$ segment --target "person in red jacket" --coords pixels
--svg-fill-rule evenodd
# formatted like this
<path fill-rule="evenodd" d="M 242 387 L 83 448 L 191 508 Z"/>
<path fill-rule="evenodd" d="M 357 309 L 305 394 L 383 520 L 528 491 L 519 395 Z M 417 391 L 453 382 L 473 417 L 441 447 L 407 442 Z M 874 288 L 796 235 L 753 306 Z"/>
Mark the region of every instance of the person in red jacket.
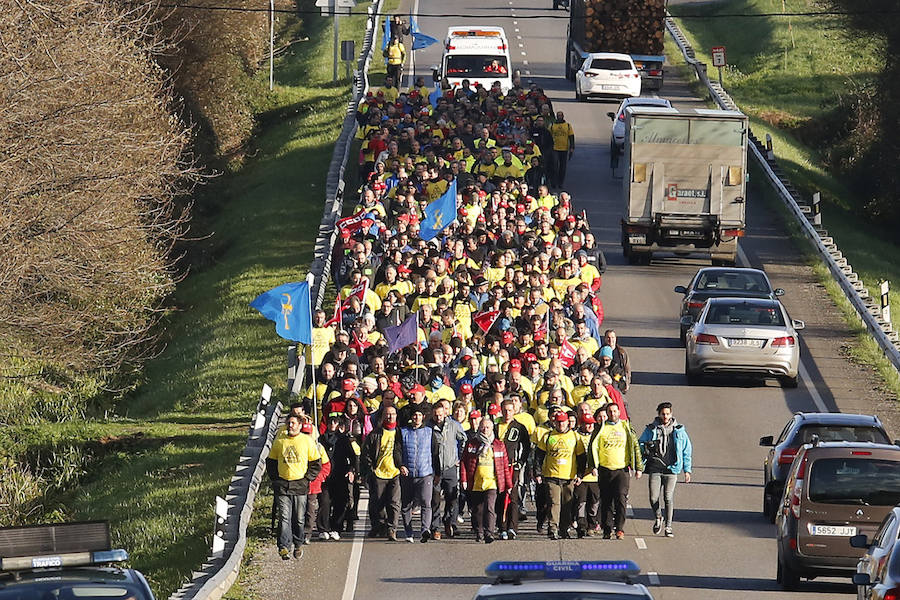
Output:
<path fill-rule="evenodd" d="M 494 436 L 494 425 L 491 419 L 483 419 L 478 426 L 477 433 L 465 444 L 460 463 L 460 483 L 465 489 L 471 507 L 473 527 L 476 533 L 476 542 L 492 543 L 494 539 L 496 520 L 496 512 L 495 505 L 499 494 L 503 494 L 512 488 L 512 471 L 504 442 Z"/>

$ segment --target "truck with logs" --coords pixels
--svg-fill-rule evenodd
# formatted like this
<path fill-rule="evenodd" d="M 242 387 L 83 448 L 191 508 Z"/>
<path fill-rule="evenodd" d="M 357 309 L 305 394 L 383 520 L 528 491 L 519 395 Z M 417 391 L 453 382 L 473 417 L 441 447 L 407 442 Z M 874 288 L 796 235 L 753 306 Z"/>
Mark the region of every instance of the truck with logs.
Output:
<path fill-rule="evenodd" d="M 749 128 L 747 116 L 737 111 L 636 106 L 626 108 L 626 130 L 624 152 L 622 242 L 623 253 L 630 264 L 649 264 L 653 252 L 672 252 L 677 255 L 702 254 L 709 256 L 715 266 L 734 266 L 737 254 L 739 238 L 745 234 L 747 154 Z"/>
<path fill-rule="evenodd" d="M 569 5 L 570 12 L 566 52 L 566 78 L 574 82 L 576 73 L 589 53 L 600 52 L 629 54 L 641 76 L 642 91 L 660 90 L 663 82 L 663 64 L 665 60 L 663 53 L 665 30 L 666 0 L 570 0 Z"/>

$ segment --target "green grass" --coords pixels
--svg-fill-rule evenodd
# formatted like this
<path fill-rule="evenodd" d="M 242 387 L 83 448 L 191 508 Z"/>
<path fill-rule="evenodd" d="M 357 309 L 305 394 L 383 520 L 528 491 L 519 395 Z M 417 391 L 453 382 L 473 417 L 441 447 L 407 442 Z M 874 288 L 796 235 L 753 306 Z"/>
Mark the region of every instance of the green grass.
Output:
<path fill-rule="evenodd" d="M 887 240 L 893 237 L 854 212 L 861 201 L 845 183 L 825 166 L 820 149 L 810 146 L 807 141 L 810 131 L 823 124 L 830 111 L 838 110 L 840 99 L 856 86 L 872 81 L 880 69 L 878 54 L 880 42 L 849 31 L 840 16 L 790 18 L 785 17 L 686 19 L 676 19 L 695 50 L 698 59 L 708 64 L 710 78 L 717 77 L 716 69 L 711 66 L 710 47 L 725 45 L 729 64 L 724 76 L 724 85 L 739 107 L 749 116 L 754 133 L 761 139 L 770 133 L 779 163 L 788 177 L 802 193 L 809 197 L 816 191 L 821 191 L 823 223 L 871 293 L 875 293 L 882 279 L 894 282 L 891 303 L 900 307 L 900 264 L 895 260 L 900 248 Z M 673 15 L 734 13 L 751 14 L 782 12 L 782 0 L 727 0 L 713 4 L 669 7 Z M 821 8 L 814 0 L 786 0 L 786 12 L 817 10 Z M 680 55 L 671 43 L 667 48 L 670 59 Z"/>
<path fill-rule="evenodd" d="M 285 394 L 285 342 L 276 336 L 273 326 L 247 305 L 257 294 L 286 281 L 302 280 L 310 262 L 324 202 L 325 180 L 333 146 L 343 120 L 350 89 L 348 80 L 331 83 L 331 19 L 308 17 L 303 25 L 287 18 L 281 38 L 310 36 L 277 61 L 275 92 L 256 100 L 262 126 L 244 162 L 232 172 L 214 180 L 197 193 L 194 232 L 200 238 L 189 249 L 192 266 L 189 275 L 180 283 L 165 322 L 164 351 L 147 365 L 135 390 L 124 397 L 114 411 L 100 418 L 49 425 L 41 422 L 5 427 L 0 434 L 0 448 L 15 448 L 17 455 L 42 468 L 55 491 L 30 506 L 31 520 L 110 519 L 116 545 L 128 549 L 132 565 L 146 574 L 157 597 L 164 598 L 185 581 L 210 551 L 214 496 L 225 493 L 247 435 L 250 416 L 263 383 L 269 383 L 278 395 Z M 341 19 L 341 38 L 362 41 L 365 19 L 364 13 Z M 311 8 L 314 2 L 304 0 L 302 8 Z M 265 68 L 258 76 L 268 78 Z"/>

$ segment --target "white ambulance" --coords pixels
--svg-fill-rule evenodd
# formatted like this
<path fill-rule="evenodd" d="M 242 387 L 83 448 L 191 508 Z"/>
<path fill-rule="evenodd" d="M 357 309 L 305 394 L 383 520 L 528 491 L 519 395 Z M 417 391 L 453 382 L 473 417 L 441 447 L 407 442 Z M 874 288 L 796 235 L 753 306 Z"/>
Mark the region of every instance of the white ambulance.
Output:
<path fill-rule="evenodd" d="M 441 66 L 433 68 L 436 79 L 446 78 L 451 86 L 456 88 L 467 78 L 473 90 L 478 83 L 489 90 L 494 82 L 499 82 L 504 94 L 512 88 L 514 75 L 510 58 L 507 37 L 502 27 L 477 26 L 462 25 L 448 28 Z"/>

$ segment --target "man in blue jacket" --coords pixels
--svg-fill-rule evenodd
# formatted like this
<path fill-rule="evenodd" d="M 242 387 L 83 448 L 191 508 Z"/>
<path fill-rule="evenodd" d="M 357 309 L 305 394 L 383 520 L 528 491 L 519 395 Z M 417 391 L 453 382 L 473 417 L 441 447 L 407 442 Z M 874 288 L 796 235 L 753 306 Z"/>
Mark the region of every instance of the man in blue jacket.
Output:
<path fill-rule="evenodd" d="M 421 508 L 421 533 L 420 540 L 423 544 L 431 538 L 433 479 L 432 429 L 424 426 L 425 420 L 425 411 L 416 405 L 412 410 L 409 424 L 401 429 L 398 440 L 400 456 L 401 496 L 402 506 L 401 511 L 407 542 L 414 542 L 412 523 L 412 511 L 415 504 Z"/>
<path fill-rule="evenodd" d="M 685 484 L 691 482 L 692 460 L 692 444 L 684 426 L 676 422 L 672 412 L 672 403 L 663 401 L 657 407 L 657 416 L 652 423 L 647 425 L 639 439 L 642 455 L 645 459 L 644 473 L 648 474 L 650 503 L 655 515 L 653 531 L 657 535 L 664 529 L 666 537 L 673 537 L 672 523 L 674 508 L 674 492 L 678 474 L 683 472 Z M 665 517 L 661 510 L 660 499 L 661 495 L 665 504 Z"/>

